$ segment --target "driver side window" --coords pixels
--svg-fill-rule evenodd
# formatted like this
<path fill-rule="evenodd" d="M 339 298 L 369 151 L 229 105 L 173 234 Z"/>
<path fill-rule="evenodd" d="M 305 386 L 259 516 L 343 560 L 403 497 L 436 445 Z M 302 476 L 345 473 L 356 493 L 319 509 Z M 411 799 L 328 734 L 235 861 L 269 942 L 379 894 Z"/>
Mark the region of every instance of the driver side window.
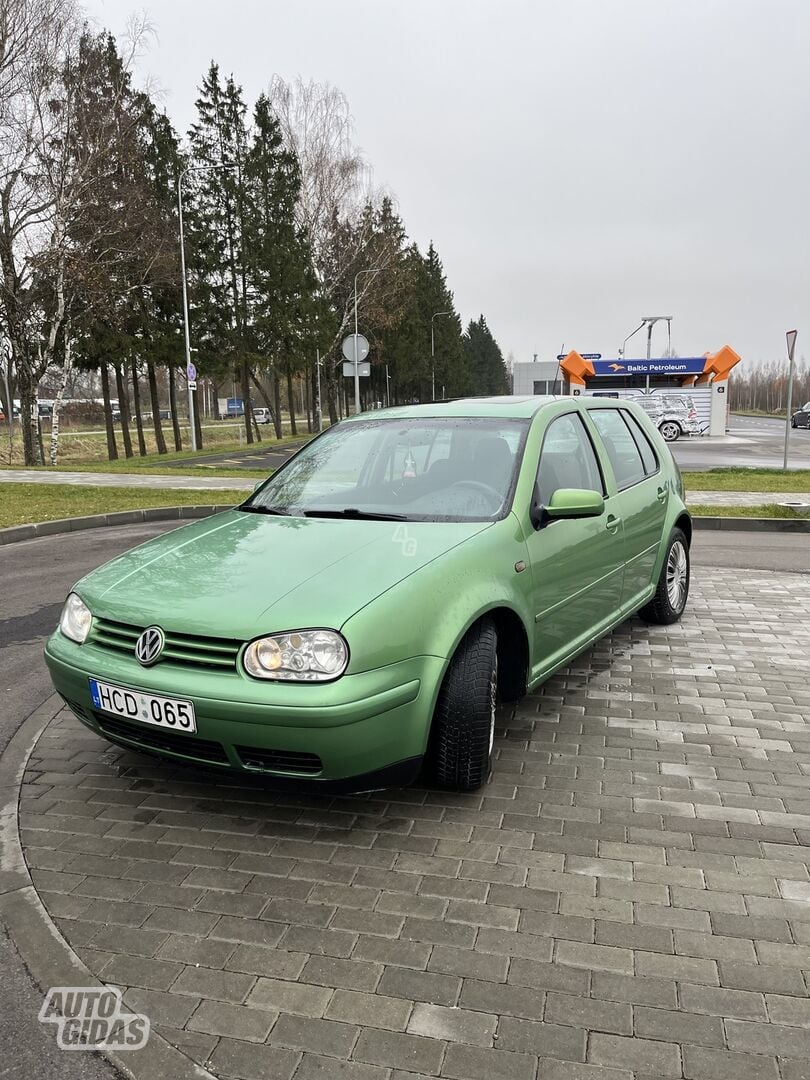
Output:
<path fill-rule="evenodd" d="M 596 491 L 604 495 L 605 489 L 597 458 L 591 440 L 580 416 L 574 412 L 557 418 L 550 424 L 545 436 L 541 452 L 536 483 L 538 501 L 543 507 L 548 505 L 554 492 L 559 489 L 583 489 Z"/>

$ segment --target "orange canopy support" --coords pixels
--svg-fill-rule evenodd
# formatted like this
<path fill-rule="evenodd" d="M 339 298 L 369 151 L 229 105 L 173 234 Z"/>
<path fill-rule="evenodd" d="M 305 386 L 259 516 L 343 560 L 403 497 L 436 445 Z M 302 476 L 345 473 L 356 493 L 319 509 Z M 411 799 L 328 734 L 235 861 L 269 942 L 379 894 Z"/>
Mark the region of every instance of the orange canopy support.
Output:
<path fill-rule="evenodd" d="M 707 355 L 703 374 L 696 381 L 696 385 L 703 385 L 711 381 L 715 382 L 727 380 L 731 370 L 742 359 L 730 345 L 724 345 L 717 353 Z"/>
<path fill-rule="evenodd" d="M 594 369 L 592 363 L 584 358 L 576 351 L 572 349 L 559 364 L 562 370 L 565 374 L 572 385 L 586 386 L 585 377 L 594 375 Z"/>

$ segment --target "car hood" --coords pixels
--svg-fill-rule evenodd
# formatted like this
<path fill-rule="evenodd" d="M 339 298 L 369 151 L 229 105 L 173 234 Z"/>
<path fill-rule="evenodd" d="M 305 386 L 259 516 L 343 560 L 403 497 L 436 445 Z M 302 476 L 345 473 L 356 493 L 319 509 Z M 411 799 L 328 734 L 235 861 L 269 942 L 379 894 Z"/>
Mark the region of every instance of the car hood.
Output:
<path fill-rule="evenodd" d="M 172 631 L 245 640 L 266 632 L 317 626 L 337 628 L 370 601 L 435 559 L 491 526 L 491 522 L 395 522 L 265 516 L 230 510 L 153 539 L 92 572 L 78 583 L 75 589 L 97 616 L 138 625 L 156 623 Z"/>

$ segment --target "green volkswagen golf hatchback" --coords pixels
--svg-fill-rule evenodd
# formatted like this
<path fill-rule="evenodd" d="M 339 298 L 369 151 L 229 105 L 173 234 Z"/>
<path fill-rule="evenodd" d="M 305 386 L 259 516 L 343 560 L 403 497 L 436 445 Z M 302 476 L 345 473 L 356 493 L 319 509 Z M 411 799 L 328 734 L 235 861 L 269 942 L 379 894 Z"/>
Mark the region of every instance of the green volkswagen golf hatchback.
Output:
<path fill-rule="evenodd" d="M 683 613 L 689 589 L 691 527 L 679 471 L 658 431 L 641 409 L 629 402 L 514 396 L 397 408 L 347 419 L 308 443 L 238 507 L 158 537 L 88 574 L 72 590 L 45 653 L 55 687 L 82 723 L 114 743 L 182 760 L 339 789 L 359 790 L 409 782 L 424 766 L 434 782 L 460 790 L 473 790 L 487 780 L 492 762 L 496 701 L 514 701 L 635 612 L 651 623 L 673 623 Z"/>

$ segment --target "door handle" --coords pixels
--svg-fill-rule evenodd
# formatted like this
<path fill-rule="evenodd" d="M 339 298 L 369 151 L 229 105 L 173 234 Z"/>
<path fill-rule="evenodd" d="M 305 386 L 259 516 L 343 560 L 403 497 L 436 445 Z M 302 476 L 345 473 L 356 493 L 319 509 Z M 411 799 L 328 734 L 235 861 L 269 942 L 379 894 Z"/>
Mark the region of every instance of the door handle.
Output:
<path fill-rule="evenodd" d="M 621 518 L 610 515 L 606 522 L 606 527 L 608 531 L 613 532 L 617 530 L 621 523 Z"/>
<path fill-rule="evenodd" d="M 666 486 L 658 487 L 657 494 L 657 500 L 662 503 L 667 502 L 668 492 Z"/>

